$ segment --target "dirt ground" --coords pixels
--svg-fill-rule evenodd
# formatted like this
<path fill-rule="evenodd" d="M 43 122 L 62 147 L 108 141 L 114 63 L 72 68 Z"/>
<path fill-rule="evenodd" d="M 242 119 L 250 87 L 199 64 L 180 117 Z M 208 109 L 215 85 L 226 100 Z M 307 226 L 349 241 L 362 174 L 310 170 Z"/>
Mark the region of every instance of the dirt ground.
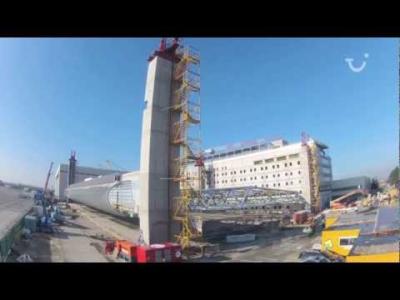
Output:
<path fill-rule="evenodd" d="M 301 229 L 291 229 L 289 230 L 281 231 L 274 234 L 264 234 L 260 233 L 256 235 L 256 240 L 252 242 L 232 244 L 221 242 L 219 245 L 220 249 L 219 253 L 210 257 L 205 257 L 191 260 L 194 262 L 300 262 L 298 258 L 301 251 L 309 249 L 315 244 L 320 242 L 320 235 L 316 234 L 315 236 L 311 237 L 303 233 Z"/>
<path fill-rule="evenodd" d="M 63 225 L 55 226 L 53 234 L 41 233 L 34 233 L 30 239 L 26 240 L 20 238 L 13 247 L 14 251 L 10 257 L 9 261 L 15 261 L 20 254 L 28 254 L 34 262 L 120 262 L 113 256 L 104 256 L 104 245 L 106 239 L 124 239 L 136 242 L 139 236 L 139 227 L 137 221 L 119 219 L 78 204 L 71 204 L 70 213 L 74 210 L 77 217 L 66 220 Z M 228 244 L 223 241 L 219 243 L 219 252 L 211 257 L 193 258 L 188 262 L 298 262 L 298 256 L 302 250 L 310 249 L 314 243 L 320 243 L 320 235 L 316 233 L 315 237 L 310 237 L 303 233 L 301 229 L 291 229 L 274 233 L 268 232 L 264 233 L 258 232 L 255 241 L 246 243 Z"/>

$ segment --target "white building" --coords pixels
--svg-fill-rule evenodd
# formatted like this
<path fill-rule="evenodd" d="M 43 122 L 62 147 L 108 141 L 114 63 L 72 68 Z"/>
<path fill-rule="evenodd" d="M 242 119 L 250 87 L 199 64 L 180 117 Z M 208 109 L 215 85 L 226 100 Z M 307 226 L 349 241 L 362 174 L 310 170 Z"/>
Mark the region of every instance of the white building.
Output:
<path fill-rule="evenodd" d="M 69 164 L 60 164 L 56 172 L 55 177 L 55 181 L 54 185 L 55 191 L 55 197 L 63 201 L 65 196 L 64 193 L 65 189 L 69 186 Z M 101 175 L 116 173 L 121 173 L 121 171 L 115 170 L 106 169 L 102 169 L 87 167 L 76 166 L 75 175 L 75 183 L 81 182 L 85 180 L 85 179 L 97 177 Z"/>
<path fill-rule="evenodd" d="M 296 191 L 303 195 L 307 202 L 311 203 L 310 170 L 310 164 L 307 151 L 307 147 L 303 146 L 301 142 L 290 144 L 284 140 L 280 139 L 269 142 L 265 140 L 258 140 L 253 142 L 243 143 L 211 149 L 205 150 L 205 169 L 207 174 L 207 178 L 205 183 L 205 188 L 227 188 L 247 186 L 252 186 L 283 190 Z M 306 144 L 316 144 L 318 151 L 318 163 L 320 178 L 320 186 L 321 208 L 329 207 L 329 203 L 331 200 L 331 185 L 332 179 L 331 164 L 331 160 L 326 152 L 327 146 L 310 138 Z M 194 170 L 190 172 L 193 177 L 198 174 L 198 170 Z"/>

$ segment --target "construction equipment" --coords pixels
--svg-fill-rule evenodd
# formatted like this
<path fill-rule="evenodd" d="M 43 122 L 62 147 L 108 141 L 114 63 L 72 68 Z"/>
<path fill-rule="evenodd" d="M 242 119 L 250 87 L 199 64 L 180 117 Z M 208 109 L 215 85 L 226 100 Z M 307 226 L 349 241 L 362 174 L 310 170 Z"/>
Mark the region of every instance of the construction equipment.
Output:
<path fill-rule="evenodd" d="M 53 165 L 53 162 L 51 162 L 50 165 L 47 175 L 43 192 L 43 198 L 41 201 L 41 203 L 43 207 L 43 212 L 44 216 L 42 218 L 41 227 L 42 231 L 47 232 L 52 232 L 51 228 L 49 226 L 49 215 L 47 210 L 47 206 L 51 200 L 51 196 L 49 195 L 48 188 L 49 178 L 50 178 Z"/>
<path fill-rule="evenodd" d="M 126 262 L 137 263 L 168 262 L 180 262 L 182 258 L 182 248 L 179 244 L 167 242 L 163 244 L 144 245 L 136 244 L 126 240 L 120 240 L 112 241 L 110 240 L 105 243 L 105 255 L 111 255 L 116 248 L 117 252 L 116 257 L 122 259 Z"/>
<path fill-rule="evenodd" d="M 125 169 L 119 166 L 112 161 L 110 160 L 106 160 L 105 163 L 107 166 L 107 168 L 111 170 L 126 171 Z"/>

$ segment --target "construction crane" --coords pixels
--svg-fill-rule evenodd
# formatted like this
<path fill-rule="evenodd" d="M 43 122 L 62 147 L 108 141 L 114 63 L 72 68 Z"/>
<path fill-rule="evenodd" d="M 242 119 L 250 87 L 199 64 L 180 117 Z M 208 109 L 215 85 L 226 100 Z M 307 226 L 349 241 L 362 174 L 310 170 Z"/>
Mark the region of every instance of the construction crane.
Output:
<path fill-rule="evenodd" d="M 52 169 L 53 165 L 53 162 L 51 162 L 50 165 L 47 175 L 44 187 L 43 193 L 40 195 L 36 194 L 35 197 L 36 200 L 40 200 L 43 208 L 44 217 L 46 218 L 47 221 L 48 216 L 46 208 L 46 203 L 49 198 L 51 198 L 47 195 L 48 193 L 48 185 L 51 174 Z"/>
<path fill-rule="evenodd" d="M 50 180 L 50 178 L 53 165 L 53 162 L 51 162 L 50 165 L 47 175 L 44 188 L 44 194 L 45 196 L 48 188 L 49 178 Z"/>

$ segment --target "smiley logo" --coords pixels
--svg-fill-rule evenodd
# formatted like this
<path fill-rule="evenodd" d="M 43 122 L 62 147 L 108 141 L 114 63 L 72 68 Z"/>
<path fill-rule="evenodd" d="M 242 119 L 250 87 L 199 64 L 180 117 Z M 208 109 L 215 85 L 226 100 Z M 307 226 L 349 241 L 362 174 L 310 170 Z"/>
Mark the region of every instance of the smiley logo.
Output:
<path fill-rule="evenodd" d="M 361 65 L 362 66 L 356 67 L 353 64 L 354 59 L 352 58 L 345 58 L 345 60 L 343 61 L 347 62 L 348 65 L 350 69 L 351 70 L 355 73 L 359 73 L 360 72 L 364 69 L 367 64 L 368 63 L 364 60 Z M 364 57 L 366 60 L 369 56 L 369 54 L 368 53 L 364 53 Z"/>
<path fill-rule="evenodd" d="M 348 65 L 351 70 L 356 73 L 358 73 L 362 71 L 366 66 L 366 64 L 367 64 L 365 60 L 362 62 L 361 66 L 357 67 L 356 68 L 353 64 L 354 59 L 352 58 L 346 58 L 345 61 Z M 366 60 L 369 56 L 369 54 L 367 53 L 366 54 L 365 52 L 364 57 Z"/>

